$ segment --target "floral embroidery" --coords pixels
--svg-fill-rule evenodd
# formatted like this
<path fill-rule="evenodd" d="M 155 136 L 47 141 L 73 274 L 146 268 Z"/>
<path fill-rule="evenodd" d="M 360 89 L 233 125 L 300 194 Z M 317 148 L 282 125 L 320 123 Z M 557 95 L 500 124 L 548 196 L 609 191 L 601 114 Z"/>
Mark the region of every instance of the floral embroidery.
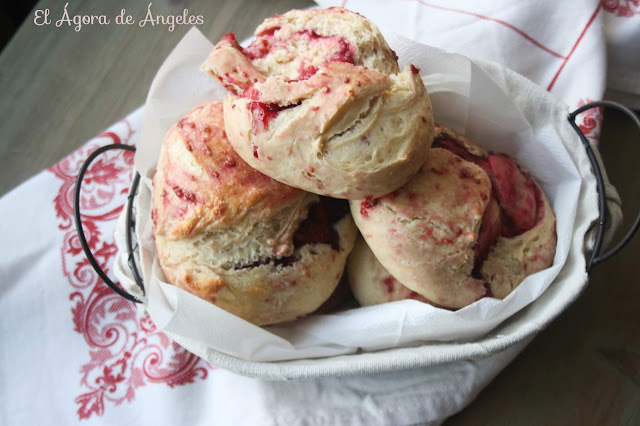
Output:
<path fill-rule="evenodd" d="M 101 281 L 85 257 L 73 224 L 73 198 L 76 176 L 84 160 L 97 148 L 108 143 L 130 144 L 135 132 L 128 121 L 124 120 L 113 127 L 113 131 L 103 133 L 50 169 L 63 182 L 53 205 L 59 222 L 58 227 L 64 234 L 61 256 L 63 270 L 71 287 L 69 296 L 74 330 L 83 336 L 87 344 L 89 361 L 80 368 L 82 393 L 74 400 L 78 405 L 77 413 L 80 419 L 103 415 L 106 402 L 115 405 L 134 400 L 136 389 L 151 383 L 165 384 L 171 387 L 192 383 L 198 378 L 202 380 L 208 376 L 208 364 L 171 341 L 164 333 L 156 330 L 156 326 L 148 315 L 141 315 L 134 304 L 120 297 Z M 106 272 L 117 251 L 112 237 L 116 220 L 123 208 L 131 181 L 133 153 L 120 151 L 109 151 L 97 158 L 87 171 L 83 182 L 80 206 L 87 241 L 97 260 Z"/>
<path fill-rule="evenodd" d="M 619 17 L 630 17 L 640 13 L 640 0 L 603 0 L 602 3 L 604 10 L 609 13 L 613 14 Z"/>

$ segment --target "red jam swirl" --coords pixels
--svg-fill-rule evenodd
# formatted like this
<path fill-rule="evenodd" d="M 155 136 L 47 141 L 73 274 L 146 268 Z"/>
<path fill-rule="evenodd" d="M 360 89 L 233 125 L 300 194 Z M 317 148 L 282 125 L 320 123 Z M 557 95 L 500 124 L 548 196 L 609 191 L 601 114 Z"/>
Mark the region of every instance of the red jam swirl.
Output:
<path fill-rule="evenodd" d="M 484 213 L 474 251 L 474 275 L 479 271 L 491 248 L 499 236 L 511 238 L 521 234 L 533 228 L 540 219 L 542 208 L 542 196 L 540 190 L 531 177 L 524 173 L 512 158 L 503 154 L 490 154 L 486 159 L 472 154 L 460 143 L 443 135 L 434 140 L 433 147 L 445 149 L 459 157 L 480 166 L 489 176 L 491 183 L 491 197 Z"/>
<path fill-rule="evenodd" d="M 334 226 L 340 220 L 348 214 L 349 209 L 347 201 L 326 197 L 320 197 L 319 202 L 312 204 L 309 208 L 307 217 L 300 223 L 293 236 L 294 249 L 297 251 L 303 246 L 307 244 L 326 244 L 336 251 L 340 251 L 340 237 Z M 287 257 L 261 259 L 251 263 L 233 266 L 236 270 L 251 268 L 263 265 L 272 264 L 279 266 L 290 266 L 299 259 L 295 253 Z"/>

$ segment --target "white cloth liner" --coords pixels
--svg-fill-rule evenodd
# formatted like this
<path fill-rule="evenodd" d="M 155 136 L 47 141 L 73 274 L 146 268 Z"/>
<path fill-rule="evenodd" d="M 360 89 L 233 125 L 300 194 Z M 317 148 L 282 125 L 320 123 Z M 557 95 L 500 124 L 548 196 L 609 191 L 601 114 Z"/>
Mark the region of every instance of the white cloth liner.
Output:
<path fill-rule="evenodd" d="M 245 374 L 267 378 L 300 378 L 294 381 L 269 381 L 240 376 L 222 369 L 210 369 L 206 378 L 198 377 L 192 383 L 167 386 L 167 382 L 133 375 L 133 369 L 143 366 L 140 359 L 125 370 L 115 394 L 132 393 L 119 403 L 109 391 L 90 417 L 80 420 L 78 398 L 99 387 L 98 382 L 80 383 L 88 367 L 96 379 L 119 358 L 116 352 L 108 356 L 99 348 L 73 327 L 70 293 L 75 290 L 62 269 L 81 258 L 68 254 L 67 238 L 70 228 L 60 229 L 69 213 L 54 209 L 54 196 L 71 188 L 47 170 L 0 198 L 0 248 L 0 294 L 2 362 L 0 366 L 0 424 L 86 424 L 113 425 L 206 424 L 315 425 L 438 424 L 467 405 L 533 338 L 571 303 L 585 287 L 584 257 L 572 249 L 559 276 L 538 299 L 476 342 L 456 344 L 443 343 L 310 360 L 279 362 L 247 362 L 210 350 L 206 355 L 215 364 Z M 525 105 L 536 126 L 546 123 L 568 136 L 564 118 L 566 109 L 554 96 L 574 109 L 585 101 L 609 97 L 612 87 L 632 100 L 640 98 L 640 87 L 632 87 L 640 59 L 635 41 L 640 33 L 640 15 L 625 16 L 607 8 L 640 8 L 630 2 L 567 1 L 545 0 L 534 2 L 437 0 L 390 2 L 347 0 L 347 7 L 359 11 L 383 28 L 438 47 L 498 63 L 521 72 L 539 86 L 524 82 L 506 91 L 518 104 Z M 582 225 L 594 217 L 595 189 L 586 158 L 578 142 L 565 146 L 583 181 L 579 194 L 572 247 L 580 247 L 586 229 Z M 563 60 L 547 54 L 496 19 L 525 32 L 534 39 L 564 55 L 577 46 L 549 95 L 543 92 Z M 109 132 L 136 145 L 142 119 L 142 109 L 127 115 L 127 126 L 121 122 L 109 127 Z M 497 66 L 477 60 L 478 65 L 499 81 L 508 82 L 514 77 Z M 91 140 L 82 150 L 63 160 L 77 162 L 85 158 L 88 147 L 111 141 L 103 136 Z M 116 323 L 133 332 L 143 317 L 133 315 Z M 106 220 L 99 225 L 105 243 L 110 243 L 113 222 Z M 601 8 L 580 43 L 575 43 L 597 6 Z M 140 334 L 152 346 L 160 333 Z M 126 202 L 126 193 L 117 193 L 113 206 Z M 632 80 L 612 80 L 618 69 Z M 321 1 L 322 5 L 339 5 L 345 1 Z M 127 333 L 122 333 L 116 343 L 124 345 Z M 123 272 L 128 269 L 122 258 L 117 266 Z M 168 363 L 171 353 L 158 352 Z M 604 81 L 609 76 L 610 86 L 605 93 Z M 605 63 L 605 42 L 610 60 Z M 118 304 L 129 304 L 113 295 Z M 332 375 L 346 376 L 304 379 Z"/>
<path fill-rule="evenodd" d="M 199 65 L 211 48 L 197 30 L 192 30 L 175 49 L 159 71 L 150 91 L 136 163 L 147 185 L 141 186 L 136 218 L 143 248 L 142 267 L 147 293 L 145 306 L 158 326 L 191 351 L 217 365 L 259 377 L 301 377 L 381 371 L 435 364 L 440 362 L 488 355 L 502 350 L 540 330 L 539 322 L 506 321 L 497 333 L 494 328 L 541 296 L 558 275 L 565 276 L 565 260 L 571 264 L 571 256 L 584 262 L 583 243 L 586 230 L 598 214 L 593 176 L 581 143 L 566 120 L 568 108 L 547 93 L 520 76 L 497 65 L 452 54 L 399 37 L 387 37 L 404 64 L 413 64 L 420 68 L 432 97 L 436 121 L 464 132 L 490 150 L 511 154 L 538 179 L 549 198 L 557 217 L 558 245 L 553 267 L 527 278 L 506 300 L 486 298 L 454 313 L 409 300 L 326 315 L 313 315 L 288 324 L 261 328 L 248 323 L 184 291 L 163 282 L 163 276 L 155 258 L 150 222 L 150 195 L 148 186 L 161 141 L 157 137 L 190 108 L 206 99 L 219 98 L 221 94 L 214 81 L 207 87 L 206 76 L 200 76 Z M 583 266 L 567 278 L 577 294 L 587 281 Z M 411 356 L 420 353 L 420 360 L 408 364 L 398 353 Z M 304 360 L 343 355 L 348 364 L 332 363 L 335 358 Z M 365 362 L 367 351 L 383 362 Z M 194 88 L 187 87 L 183 94 L 174 88 L 195 82 Z M 592 191 L 592 197 L 581 199 L 582 191 Z M 158 120 L 155 115 L 161 107 L 165 111 Z M 202 93 L 189 106 L 193 93 Z M 177 108 L 169 108 L 168 101 L 173 99 Z M 281 361 L 275 365 L 263 361 Z M 556 282 L 551 288 L 563 285 Z"/>

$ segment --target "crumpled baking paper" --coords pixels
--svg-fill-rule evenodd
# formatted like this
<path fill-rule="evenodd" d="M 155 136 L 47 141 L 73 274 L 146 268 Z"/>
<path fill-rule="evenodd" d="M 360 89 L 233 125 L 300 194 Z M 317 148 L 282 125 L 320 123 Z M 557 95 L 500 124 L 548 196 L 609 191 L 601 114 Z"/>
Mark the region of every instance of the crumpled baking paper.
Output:
<path fill-rule="evenodd" d="M 537 299 L 554 281 L 567 258 L 571 243 L 581 185 L 580 175 L 554 126 L 529 122 L 506 93 L 507 82 L 502 74 L 489 75 L 470 59 L 396 36 L 388 37 L 388 42 L 398 55 L 401 66 L 412 64 L 419 68 L 431 98 L 435 121 L 462 132 L 489 150 L 511 155 L 537 179 L 549 199 L 557 218 L 558 243 L 554 263 L 550 268 L 528 277 L 504 300 L 485 298 L 457 311 L 449 311 L 411 300 L 353 309 L 327 315 L 313 315 L 288 323 L 260 328 L 167 283 L 156 259 L 150 218 L 151 200 L 151 182 L 165 132 L 188 111 L 200 104 L 224 97 L 227 92 L 222 86 L 199 70 L 213 46 L 198 30 L 192 29 L 175 48 L 158 71 L 147 98 L 141 138 L 135 160 L 135 168 L 143 177 L 137 200 L 136 221 L 145 290 L 144 306 L 160 329 L 178 338 L 183 345 L 193 342 L 194 351 L 202 356 L 204 352 L 221 353 L 242 361 L 277 361 L 325 357 L 391 348 L 416 346 L 430 342 L 467 342 L 481 337 Z"/>

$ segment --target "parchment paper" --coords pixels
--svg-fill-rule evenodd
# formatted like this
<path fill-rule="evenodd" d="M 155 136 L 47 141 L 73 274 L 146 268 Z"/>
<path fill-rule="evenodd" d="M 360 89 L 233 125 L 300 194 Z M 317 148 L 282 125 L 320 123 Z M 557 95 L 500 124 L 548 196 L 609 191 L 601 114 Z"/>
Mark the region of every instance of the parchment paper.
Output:
<path fill-rule="evenodd" d="M 534 126 L 528 122 L 504 91 L 505 84 L 500 75 L 489 76 L 469 59 L 399 37 L 388 37 L 388 42 L 399 56 L 401 65 L 413 64 L 418 67 L 430 94 L 436 121 L 462 132 L 489 150 L 510 154 L 536 178 L 547 195 L 557 218 L 558 243 L 553 266 L 527 278 L 504 300 L 485 298 L 455 312 L 440 309 L 411 300 L 349 310 L 329 315 L 312 315 L 287 324 L 267 327 L 257 327 L 167 283 L 156 260 L 150 218 L 150 185 L 164 135 L 170 126 L 196 105 L 224 97 L 226 90 L 198 69 L 213 46 L 198 30 L 192 29 L 177 46 L 159 70 L 152 85 L 147 99 L 141 140 L 136 154 L 135 165 L 143 180 L 137 201 L 136 217 L 141 251 L 142 270 L 146 291 L 144 306 L 160 329 L 196 342 L 219 352 L 247 361 L 273 361 L 330 356 L 402 346 L 413 346 L 432 341 L 467 341 L 479 338 L 539 297 L 554 280 L 565 261 L 570 247 L 581 183 L 580 175 L 552 125 Z"/>

